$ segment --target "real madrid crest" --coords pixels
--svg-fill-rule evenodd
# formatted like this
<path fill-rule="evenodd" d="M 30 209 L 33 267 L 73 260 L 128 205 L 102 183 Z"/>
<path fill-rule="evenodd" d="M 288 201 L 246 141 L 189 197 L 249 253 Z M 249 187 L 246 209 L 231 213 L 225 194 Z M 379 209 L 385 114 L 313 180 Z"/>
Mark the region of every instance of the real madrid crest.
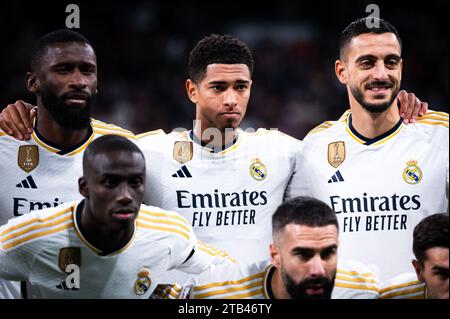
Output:
<path fill-rule="evenodd" d="M 342 141 L 337 141 L 339 142 L 334 142 L 329 144 L 328 147 L 328 160 L 329 164 L 335 168 L 339 167 L 344 161 L 345 159 L 346 154 L 345 147 L 345 143 Z"/>
<path fill-rule="evenodd" d="M 406 167 L 403 171 L 403 178 L 406 183 L 411 184 L 418 184 L 422 179 L 423 174 L 420 168 L 417 164 L 417 160 L 411 160 L 407 162 L 407 166 Z"/>
<path fill-rule="evenodd" d="M 188 162 L 192 159 L 193 155 L 193 143 L 190 141 L 177 141 L 174 143 L 173 154 L 173 158 L 178 162 L 182 164 Z"/>
<path fill-rule="evenodd" d="M 267 170 L 265 165 L 258 159 L 253 159 L 249 169 L 250 173 L 250 174 L 255 180 L 260 181 L 265 179 L 267 175 Z"/>
<path fill-rule="evenodd" d="M 60 269 L 64 272 L 65 272 L 68 265 L 74 264 L 81 268 L 81 251 L 80 247 L 66 247 L 60 249 L 59 254 L 58 265 Z"/>
<path fill-rule="evenodd" d="M 37 146 L 35 145 L 24 145 L 19 147 L 18 156 L 18 166 L 27 173 L 31 172 L 33 170 L 38 166 L 39 162 L 39 151 Z"/>
<path fill-rule="evenodd" d="M 151 285 L 150 273 L 150 269 L 147 267 L 143 267 L 139 270 L 138 274 L 138 278 L 135 282 L 134 285 L 134 292 L 138 295 L 142 295 L 146 293 L 149 289 Z"/>

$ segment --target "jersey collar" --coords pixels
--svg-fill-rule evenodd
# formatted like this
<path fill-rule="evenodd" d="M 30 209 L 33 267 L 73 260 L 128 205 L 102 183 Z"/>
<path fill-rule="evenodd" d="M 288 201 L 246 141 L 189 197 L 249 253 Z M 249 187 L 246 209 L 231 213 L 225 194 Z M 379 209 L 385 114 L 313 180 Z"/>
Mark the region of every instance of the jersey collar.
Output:
<path fill-rule="evenodd" d="M 208 147 L 208 144 L 202 141 L 197 137 L 193 134 L 193 130 L 189 130 L 189 138 L 195 143 L 200 146 L 204 149 L 211 153 L 218 154 L 224 152 L 224 153 L 229 151 L 233 148 L 235 148 L 240 140 L 240 135 L 238 130 L 236 130 L 236 134 L 237 133 L 232 142 L 228 144 L 221 147 Z"/>
<path fill-rule="evenodd" d="M 74 226 L 76 233 L 82 242 L 95 253 L 100 256 L 113 256 L 118 254 L 122 252 L 129 247 L 135 238 L 137 226 L 135 220 L 135 225 L 133 234 L 130 240 L 123 247 L 116 251 L 112 252 L 106 253 L 97 248 L 88 242 L 86 238 L 83 235 L 80 227 L 81 223 L 81 215 L 83 208 L 85 204 L 85 200 L 83 199 L 75 205 L 74 210 L 74 214 L 73 218 L 74 222 Z"/>
<path fill-rule="evenodd" d="M 346 130 L 351 136 L 351 137 L 361 144 L 369 146 L 370 145 L 379 145 L 387 141 L 399 133 L 399 132 L 403 126 L 402 125 L 403 122 L 401 118 L 394 127 L 388 131 L 376 137 L 371 139 L 365 137 L 356 131 L 352 124 L 352 115 L 350 112 L 347 118 Z"/>
<path fill-rule="evenodd" d="M 88 133 L 85 139 L 79 143 L 71 147 L 67 148 L 61 146 L 51 142 L 46 139 L 41 135 L 36 126 L 34 126 L 32 136 L 36 143 L 42 147 L 50 151 L 59 155 L 65 155 L 69 156 L 74 155 L 84 150 L 90 143 L 94 137 L 94 132 L 91 123 L 88 128 Z"/>
<path fill-rule="evenodd" d="M 265 298 L 268 299 L 276 299 L 273 293 L 273 291 L 271 285 L 272 278 L 275 270 L 275 267 L 271 264 L 267 266 L 264 273 L 263 292 Z"/>

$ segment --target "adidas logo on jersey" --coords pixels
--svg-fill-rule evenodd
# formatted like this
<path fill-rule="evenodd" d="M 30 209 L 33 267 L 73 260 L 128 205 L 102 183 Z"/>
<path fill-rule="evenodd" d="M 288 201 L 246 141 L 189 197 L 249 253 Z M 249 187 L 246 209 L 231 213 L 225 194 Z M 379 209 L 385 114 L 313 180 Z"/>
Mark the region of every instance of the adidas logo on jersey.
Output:
<path fill-rule="evenodd" d="M 172 177 L 177 178 L 192 178 L 192 176 L 190 172 L 189 171 L 186 166 L 184 166 L 174 174 L 173 173 Z"/>
<path fill-rule="evenodd" d="M 31 175 L 29 176 L 16 185 L 17 188 L 36 189 L 37 189 L 36 183 L 34 181 Z"/>
<path fill-rule="evenodd" d="M 330 183 L 334 183 L 343 182 L 344 180 L 344 179 L 341 174 L 339 170 L 331 177 L 331 179 L 327 182 Z"/>

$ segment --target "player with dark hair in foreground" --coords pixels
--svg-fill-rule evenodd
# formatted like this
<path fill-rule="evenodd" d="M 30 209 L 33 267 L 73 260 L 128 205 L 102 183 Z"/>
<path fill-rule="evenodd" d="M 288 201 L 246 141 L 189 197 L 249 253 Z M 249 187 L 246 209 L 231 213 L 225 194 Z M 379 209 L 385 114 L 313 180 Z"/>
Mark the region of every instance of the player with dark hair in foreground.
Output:
<path fill-rule="evenodd" d="M 412 262 L 415 272 L 405 273 L 389 281 L 381 290 L 381 299 L 449 299 L 449 243 L 450 239 L 449 235 L 449 217 L 448 213 L 440 213 L 426 217 L 415 227 L 413 235 L 413 250 L 415 258 Z"/>
<path fill-rule="evenodd" d="M 29 295 L 33 298 L 148 298 L 161 280 L 161 275 L 169 269 L 176 268 L 187 272 L 200 274 L 214 263 L 233 263 L 225 256 L 214 256 L 200 249 L 192 229 L 185 219 L 178 214 L 142 204 L 145 188 L 145 163 L 143 154 L 135 144 L 124 137 L 110 135 L 98 138 L 90 144 L 83 156 L 83 175 L 79 180 L 79 190 L 85 199 L 33 212 L 11 220 L 0 228 L 0 277 L 9 280 L 19 280 L 28 282 Z"/>
<path fill-rule="evenodd" d="M 324 202 L 308 197 L 298 197 L 285 202 L 277 209 L 272 218 L 273 241 L 270 247 L 270 261 L 260 261 L 244 265 L 212 266 L 209 270 L 195 278 L 183 290 L 179 287 L 169 287 L 159 286 L 152 298 L 183 298 L 187 296 L 194 299 L 231 298 L 276 299 L 372 299 L 378 298 L 378 282 L 377 278 L 368 267 L 356 261 L 338 259 L 339 244 L 338 235 L 338 222 L 335 213 Z M 184 291 L 180 295 L 177 291 Z"/>

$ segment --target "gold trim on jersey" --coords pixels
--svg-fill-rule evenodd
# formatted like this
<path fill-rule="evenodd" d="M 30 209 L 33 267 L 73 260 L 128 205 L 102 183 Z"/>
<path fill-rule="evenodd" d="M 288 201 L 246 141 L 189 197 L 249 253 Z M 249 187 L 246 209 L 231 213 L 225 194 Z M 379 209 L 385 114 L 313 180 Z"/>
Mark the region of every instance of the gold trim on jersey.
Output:
<path fill-rule="evenodd" d="M 47 150 L 54 153 L 58 153 L 60 150 L 57 149 L 50 146 L 46 144 L 38 138 L 38 137 L 35 133 L 35 131 L 33 131 L 31 135 L 37 144 Z"/>
<path fill-rule="evenodd" d="M 378 282 L 374 279 L 365 278 L 355 277 L 345 277 L 340 275 L 336 275 L 336 279 L 349 282 L 364 283 L 369 283 L 378 284 Z"/>
<path fill-rule="evenodd" d="M 185 230 L 186 230 L 189 234 L 190 230 L 185 224 L 178 223 L 180 222 L 165 220 L 161 220 L 147 217 L 144 215 L 139 216 L 139 218 L 147 222 L 151 223 L 155 223 L 168 225 L 177 226 L 184 229 Z"/>
<path fill-rule="evenodd" d="M 209 255 L 212 256 L 218 256 L 229 259 L 231 262 L 236 263 L 237 263 L 237 260 L 235 258 L 231 257 L 227 251 L 216 248 L 212 246 L 208 245 L 204 243 L 199 240 L 197 240 L 197 247 L 198 249 L 203 251 Z"/>
<path fill-rule="evenodd" d="M 142 227 L 144 228 L 170 232 L 178 234 L 188 239 L 190 238 L 190 228 L 188 223 L 183 217 L 167 212 L 153 212 L 141 209 L 137 219 L 136 219 L 138 227 Z M 166 227 L 159 225 L 161 224 L 172 225 L 179 228 Z M 164 217 L 164 219 L 149 218 L 149 216 L 154 217 Z M 176 221 L 182 221 L 180 223 Z"/>
<path fill-rule="evenodd" d="M 95 134 L 91 134 L 90 138 L 80 147 L 76 150 L 67 154 L 67 156 L 72 156 L 77 154 L 85 150 L 90 144 L 94 138 L 95 136 Z"/>
<path fill-rule="evenodd" d="M 63 215 L 72 210 L 72 206 L 62 211 L 60 211 L 46 218 L 34 218 L 25 222 L 10 227 L 6 229 L 2 232 L 0 233 L 0 237 L 5 235 L 15 230 L 20 228 L 25 227 L 35 222 L 39 222 L 43 223 L 49 220 L 51 220 Z"/>
<path fill-rule="evenodd" d="M 263 282 L 258 281 L 248 284 L 235 287 L 229 287 L 219 290 L 215 290 L 208 292 L 194 295 L 196 299 L 201 299 L 209 297 L 214 296 L 231 293 L 242 292 L 246 292 L 244 295 L 248 295 L 249 296 L 258 294 L 262 293 L 262 286 L 261 288 L 262 283 Z M 225 296 L 218 299 L 232 299 L 245 298 L 243 297 L 237 297 L 242 295 L 241 293 L 240 295 L 236 296 L 237 295 Z M 247 291 L 257 287 L 261 287 L 259 290 L 253 291 L 248 292 Z"/>
<path fill-rule="evenodd" d="M 412 288 L 399 291 L 394 291 L 390 293 L 382 292 L 380 296 L 380 299 L 388 299 L 399 296 L 405 296 L 410 294 L 414 294 L 421 293 L 419 294 L 414 296 L 408 297 L 408 299 L 414 297 L 421 297 L 425 298 L 425 291 L 424 286 L 420 286 L 418 287 Z"/>
<path fill-rule="evenodd" d="M 247 293 L 245 293 L 234 295 L 229 296 L 221 298 L 222 299 L 242 299 L 250 297 L 257 295 L 259 295 L 263 293 L 263 289 L 261 288 Z"/>
<path fill-rule="evenodd" d="M 107 131 L 93 127 L 94 134 L 95 133 L 105 135 L 117 135 L 128 138 L 136 140 L 134 139 L 136 139 L 135 135 L 123 133 L 119 131 L 115 131 L 111 130 L 112 131 Z"/>
<path fill-rule="evenodd" d="M 307 135 L 317 133 L 327 129 L 339 123 L 345 122 L 346 121 L 349 114 L 350 114 L 350 110 L 346 110 L 337 121 L 326 121 L 315 127 L 308 132 Z"/>
<path fill-rule="evenodd" d="M 22 239 L 15 241 L 9 244 L 4 244 L 2 248 L 6 250 L 14 247 L 24 243 L 33 239 L 59 232 L 66 229 L 72 228 L 74 225 L 73 223 L 69 223 L 56 228 L 31 235 L 27 236 Z"/>
<path fill-rule="evenodd" d="M 269 293 L 268 293 L 267 289 L 268 285 L 272 285 L 270 284 L 272 283 L 268 282 L 268 278 L 272 268 L 274 267 L 273 264 L 268 264 L 270 265 L 267 265 L 264 271 L 263 286 L 263 295 L 265 299 L 270 299 Z"/>
<path fill-rule="evenodd" d="M 361 290 L 367 290 L 372 291 L 379 292 L 379 291 L 378 287 L 360 286 L 361 285 L 348 284 L 339 282 L 335 282 L 335 287 L 346 288 Z"/>
<path fill-rule="evenodd" d="M 156 230 L 170 232 L 178 234 L 188 239 L 190 238 L 189 234 L 187 234 L 183 232 L 172 228 L 156 226 L 145 224 L 139 221 L 137 221 L 137 226 L 142 228 Z"/>
<path fill-rule="evenodd" d="M 82 243 L 96 254 L 102 257 L 106 257 L 113 256 L 119 254 L 128 248 L 134 240 L 136 235 L 137 229 L 136 221 L 135 220 L 133 234 L 131 238 L 126 245 L 118 250 L 111 253 L 107 255 L 102 255 L 103 252 L 88 242 L 87 240 L 82 234 L 77 223 L 76 212 L 77 212 L 77 208 L 80 202 L 76 202 L 72 207 L 73 214 L 72 215 L 75 233 L 81 241 Z"/>
<path fill-rule="evenodd" d="M 91 124 L 96 127 L 114 131 L 119 131 L 126 134 L 135 136 L 134 135 L 133 132 L 129 130 L 127 130 L 113 124 L 109 124 L 95 119 L 91 119 Z"/>
<path fill-rule="evenodd" d="M 165 132 L 161 129 L 157 129 L 159 130 L 155 130 L 147 132 L 146 132 L 139 134 L 136 135 L 136 139 L 140 139 L 148 136 L 154 135 L 165 134 Z"/>
<path fill-rule="evenodd" d="M 385 143 L 389 140 L 397 135 L 401 130 L 404 126 L 403 122 L 397 129 L 389 135 L 378 141 L 368 146 L 377 146 Z M 346 126 L 345 128 L 349 135 L 356 141 L 361 144 L 366 144 L 366 141 L 363 140 L 359 138 L 352 132 L 351 131 L 349 125 L 349 116 L 347 116 L 346 121 Z"/>
<path fill-rule="evenodd" d="M 262 279 L 264 275 L 264 272 L 261 272 L 238 280 L 234 280 L 221 282 L 212 283 L 199 286 L 196 286 L 192 289 L 195 291 L 205 290 L 211 288 L 224 286 L 231 285 L 238 285 L 257 279 Z"/>

